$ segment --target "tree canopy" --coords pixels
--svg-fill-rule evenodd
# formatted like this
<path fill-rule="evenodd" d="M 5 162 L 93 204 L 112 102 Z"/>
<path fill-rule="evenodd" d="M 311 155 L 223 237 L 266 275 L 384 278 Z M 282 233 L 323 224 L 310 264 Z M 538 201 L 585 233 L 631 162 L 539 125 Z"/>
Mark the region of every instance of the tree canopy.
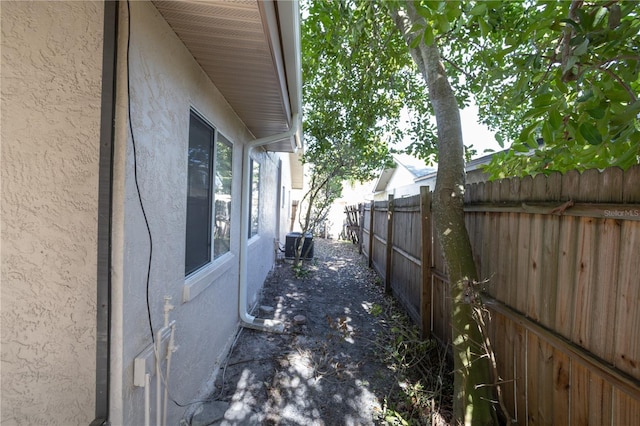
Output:
<path fill-rule="evenodd" d="M 461 104 L 466 104 L 472 95 L 478 105 L 482 121 L 495 131 L 499 143 L 512 149 L 494 156 L 490 169 L 493 177 L 498 177 L 615 166 L 626 168 L 638 163 L 640 152 L 640 128 L 638 124 L 640 80 L 640 3 L 633 1 L 586 1 L 574 0 L 570 2 L 546 1 L 504 2 L 500 1 L 461 2 L 451 1 L 424 1 L 416 3 L 416 8 L 429 24 L 420 30 L 426 44 L 436 41 L 442 48 L 442 57 Z"/>
<path fill-rule="evenodd" d="M 614 165 L 626 168 L 639 162 L 640 128 L 638 123 L 640 80 L 640 3 L 633 1 L 575 1 L 569 2 L 545 1 L 506 2 L 502 1 L 415 1 L 417 12 L 425 18 L 426 26 L 415 29 L 427 44 L 437 41 L 460 107 L 468 106 L 473 98 L 479 107 L 481 121 L 493 130 L 500 145 L 511 149 L 497 154 L 489 169 L 493 177 L 515 176 L 573 169 L 602 168 Z M 326 2 L 321 1 L 308 4 L 303 35 L 305 80 L 305 98 L 308 102 L 306 129 L 311 140 L 308 158 L 318 158 L 318 150 L 338 144 L 347 148 L 356 147 L 375 166 L 388 147 L 406 135 L 411 139 L 408 151 L 428 161 L 436 159 L 436 129 L 429 117 L 433 114 L 430 104 L 424 101 L 424 87 L 415 78 L 417 71 L 408 58 L 398 37 L 385 32 L 384 25 L 388 8 L 403 4 L 397 1 L 375 2 L 369 5 L 341 2 L 337 9 Z M 316 145 L 316 135 L 343 135 L 351 143 L 323 140 Z M 408 107 L 410 120 L 404 134 L 399 122 L 400 109 Z M 324 99 L 328 103 L 318 104 L 315 99 Z"/>
<path fill-rule="evenodd" d="M 373 178 L 375 172 L 390 164 L 394 144 L 402 139 L 404 133 L 399 125 L 402 109 L 410 110 L 413 124 L 410 128 L 416 141 L 425 139 L 420 133 L 431 129 L 428 104 L 420 79 L 401 39 L 383 28 L 383 24 L 371 14 L 372 10 L 363 6 L 355 7 L 353 3 L 303 2 L 302 49 L 304 107 L 304 122 L 306 145 L 303 161 L 310 165 L 310 187 L 304 199 L 305 208 L 301 209 L 301 225 L 303 229 L 312 229 L 325 215 L 333 200 L 340 196 L 343 181 L 365 181 Z"/>

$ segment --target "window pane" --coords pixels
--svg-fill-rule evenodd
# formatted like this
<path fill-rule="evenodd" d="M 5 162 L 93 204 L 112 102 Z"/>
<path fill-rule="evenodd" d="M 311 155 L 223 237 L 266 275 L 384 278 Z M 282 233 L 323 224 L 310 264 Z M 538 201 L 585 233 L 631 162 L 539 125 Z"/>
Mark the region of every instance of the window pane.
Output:
<path fill-rule="evenodd" d="M 188 160 L 188 180 L 187 199 L 186 232 L 185 273 L 187 275 L 211 261 L 211 236 L 212 200 L 211 181 L 213 162 L 213 151 L 214 129 L 192 112 L 190 122 Z"/>
<path fill-rule="evenodd" d="M 251 198 L 250 221 L 250 230 L 249 237 L 251 237 L 258 234 L 259 228 L 259 206 L 260 172 L 260 164 L 252 159 L 251 164 L 252 175 L 251 186 Z"/>
<path fill-rule="evenodd" d="M 230 250 L 231 195 L 232 179 L 232 146 L 230 142 L 218 133 L 218 140 L 216 144 L 215 179 L 215 221 L 214 244 L 214 259 Z"/>

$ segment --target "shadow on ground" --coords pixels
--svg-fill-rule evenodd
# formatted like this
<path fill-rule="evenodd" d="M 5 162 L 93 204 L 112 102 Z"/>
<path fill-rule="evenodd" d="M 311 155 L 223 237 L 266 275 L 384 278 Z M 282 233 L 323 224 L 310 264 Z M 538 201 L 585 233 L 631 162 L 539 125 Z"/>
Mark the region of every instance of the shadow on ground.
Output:
<path fill-rule="evenodd" d="M 384 289 L 352 244 L 328 240 L 315 240 L 315 260 L 306 262 L 307 273 L 304 277 L 295 276 L 290 264 L 279 262 L 267 279 L 256 316 L 281 320 L 286 325 L 284 334 L 274 334 L 246 329 L 241 330 L 217 380 L 215 393 L 208 398 L 213 401 L 203 405 L 190 421 L 192 426 L 217 425 L 355 425 L 380 424 L 384 403 L 399 386 L 394 372 L 380 360 L 377 338 L 385 326 L 371 311 L 385 305 Z"/>

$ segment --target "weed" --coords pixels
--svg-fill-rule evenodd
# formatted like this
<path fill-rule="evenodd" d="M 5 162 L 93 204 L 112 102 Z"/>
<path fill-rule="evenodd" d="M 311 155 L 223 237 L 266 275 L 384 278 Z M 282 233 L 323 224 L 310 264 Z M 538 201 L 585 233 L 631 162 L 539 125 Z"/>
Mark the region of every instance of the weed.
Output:
<path fill-rule="evenodd" d="M 389 301 L 390 306 L 385 310 L 377 304 L 375 309 L 381 320 L 386 324 L 385 331 L 378 336 L 377 345 L 381 349 L 377 352 L 382 362 L 386 363 L 395 375 L 398 387 L 391 391 L 385 400 L 380 420 L 392 425 L 425 424 L 436 424 L 449 417 L 453 395 L 452 368 L 446 357 L 446 352 L 437 341 L 421 339 L 419 330 L 394 301 Z"/>
<path fill-rule="evenodd" d="M 307 268 L 306 268 L 302 262 L 292 265 L 292 269 L 294 272 L 295 277 L 299 279 L 305 278 L 310 275 L 311 271 Z"/>
<path fill-rule="evenodd" d="M 374 303 L 371 308 L 369 313 L 375 317 L 376 317 L 380 316 L 383 312 L 382 306 L 376 303 Z"/>

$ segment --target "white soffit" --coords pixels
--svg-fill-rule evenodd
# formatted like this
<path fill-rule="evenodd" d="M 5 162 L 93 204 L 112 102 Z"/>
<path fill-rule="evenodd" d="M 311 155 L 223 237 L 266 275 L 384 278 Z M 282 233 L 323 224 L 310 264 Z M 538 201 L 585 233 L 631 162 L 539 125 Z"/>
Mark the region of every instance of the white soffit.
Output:
<path fill-rule="evenodd" d="M 290 125 L 291 112 L 281 49 L 280 28 L 275 28 L 268 22 L 277 22 L 274 1 L 263 2 L 255 0 L 213 0 L 207 1 L 184 0 L 180 1 L 153 1 L 155 6 L 255 137 L 259 138 L 287 131 Z M 269 150 L 292 152 L 291 141 L 285 140 L 268 147 Z"/>

